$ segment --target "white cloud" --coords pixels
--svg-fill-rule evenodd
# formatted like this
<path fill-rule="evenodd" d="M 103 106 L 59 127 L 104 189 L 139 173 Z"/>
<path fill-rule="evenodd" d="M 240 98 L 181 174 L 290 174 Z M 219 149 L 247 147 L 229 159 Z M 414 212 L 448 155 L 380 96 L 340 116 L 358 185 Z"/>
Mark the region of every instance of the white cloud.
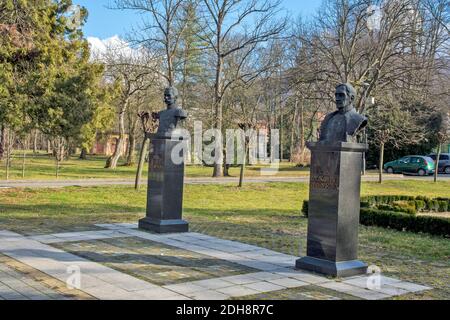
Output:
<path fill-rule="evenodd" d="M 136 58 L 142 55 L 139 49 L 132 48 L 129 43 L 122 39 L 117 35 L 111 37 L 106 39 L 102 39 L 95 37 L 88 37 L 87 40 L 91 48 L 91 58 L 97 60 L 105 60 L 109 57 L 116 56 L 114 57 L 131 58 Z"/>

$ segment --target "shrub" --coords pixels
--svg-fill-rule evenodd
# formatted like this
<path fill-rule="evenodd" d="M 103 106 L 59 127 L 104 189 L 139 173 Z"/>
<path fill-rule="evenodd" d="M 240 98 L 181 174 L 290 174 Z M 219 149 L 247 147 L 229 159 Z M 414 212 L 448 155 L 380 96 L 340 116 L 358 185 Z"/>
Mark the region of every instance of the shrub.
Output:
<path fill-rule="evenodd" d="M 396 212 L 376 210 L 377 209 L 361 209 L 360 223 L 367 226 L 375 226 L 394 229 L 401 231 L 408 231 L 418 233 L 426 233 L 439 236 L 450 237 L 450 219 L 424 216 L 415 216 Z"/>
<path fill-rule="evenodd" d="M 367 226 L 377 226 L 402 231 L 406 231 L 418 233 L 426 233 L 439 236 L 450 237 L 450 219 L 448 218 L 433 217 L 427 216 L 419 216 L 401 211 L 399 210 L 406 210 L 399 207 L 395 207 L 391 205 L 385 205 L 381 204 L 374 208 L 372 207 L 361 207 L 360 218 L 360 223 Z M 449 202 L 450 201 L 442 200 L 429 201 L 430 204 L 435 205 L 443 209 L 447 206 L 447 211 Z M 309 200 L 304 200 L 302 211 L 305 216 L 308 218 Z M 420 206 L 425 203 L 425 200 L 421 199 L 413 202 L 416 206 Z M 366 203 L 371 202 L 367 198 Z"/>
<path fill-rule="evenodd" d="M 362 201 L 361 204 L 361 208 L 370 208 L 371 205 L 370 204 L 368 201 Z"/>
<path fill-rule="evenodd" d="M 415 202 L 416 212 L 420 212 L 424 210 L 426 206 L 426 205 L 425 201 L 418 199 Z"/>
<path fill-rule="evenodd" d="M 439 212 L 448 212 L 449 207 L 449 203 L 448 201 L 438 200 L 439 202 Z"/>
<path fill-rule="evenodd" d="M 380 210 L 396 212 L 400 212 L 409 214 L 413 215 L 417 214 L 416 213 L 415 207 L 405 206 L 399 206 L 395 205 L 391 206 L 392 205 L 386 205 L 382 204 L 376 206 L 376 209 Z"/>
<path fill-rule="evenodd" d="M 439 212 L 439 201 L 437 200 L 430 200 L 428 203 L 428 210 L 431 211 L 435 212 Z"/>
<path fill-rule="evenodd" d="M 393 204 L 393 208 L 398 209 L 393 211 L 402 212 L 403 212 L 414 215 L 417 213 L 416 208 L 415 201 L 413 200 L 406 201 L 404 200 L 402 201 L 394 201 Z"/>
<path fill-rule="evenodd" d="M 450 210 L 450 198 L 443 198 L 431 199 L 427 197 L 423 196 L 411 197 L 413 196 L 401 196 L 389 195 L 383 196 L 370 196 L 364 197 L 360 200 L 365 204 L 360 206 L 363 208 L 371 207 L 376 208 L 382 205 L 395 206 L 399 206 L 403 208 L 407 208 L 404 212 L 412 213 L 413 206 L 415 212 L 446 212 Z M 407 202 L 408 204 L 404 203 Z"/>

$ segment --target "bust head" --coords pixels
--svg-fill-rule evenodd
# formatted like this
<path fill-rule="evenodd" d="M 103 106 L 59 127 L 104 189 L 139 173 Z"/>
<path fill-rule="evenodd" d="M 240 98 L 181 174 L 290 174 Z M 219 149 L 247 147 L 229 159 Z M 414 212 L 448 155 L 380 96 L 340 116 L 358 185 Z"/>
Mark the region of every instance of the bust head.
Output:
<path fill-rule="evenodd" d="M 344 113 L 352 110 L 354 107 L 353 105 L 356 98 L 356 91 L 353 87 L 353 86 L 348 83 L 344 83 L 346 84 L 341 84 L 336 87 L 336 94 L 335 92 L 336 100 L 336 104 L 339 111 Z"/>
<path fill-rule="evenodd" d="M 172 87 L 167 87 L 164 92 L 164 101 L 166 104 L 168 109 L 171 109 L 176 107 L 176 103 L 178 96 L 178 91 L 175 87 L 171 86 Z"/>

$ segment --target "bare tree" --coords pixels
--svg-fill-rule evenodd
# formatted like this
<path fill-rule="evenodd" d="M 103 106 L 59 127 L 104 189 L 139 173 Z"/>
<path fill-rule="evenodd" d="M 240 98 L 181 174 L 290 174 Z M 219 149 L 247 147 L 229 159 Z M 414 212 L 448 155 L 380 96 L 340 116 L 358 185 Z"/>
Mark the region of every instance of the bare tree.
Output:
<path fill-rule="evenodd" d="M 130 48 L 128 44 L 122 41 L 113 44 L 97 57 L 106 64 L 106 72 L 108 80 L 116 82 L 120 92 L 119 97 L 116 102 L 117 106 L 119 135 L 113 155 L 107 161 L 105 168 L 117 168 L 118 161 L 124 150 L 125 138 L 126 133 L 125 126 L 126 115 L 132 99 L 138 92 L 144 92 L 156 84 L 159 78 L 152 67 L 155 63 L 154 57 L 145 49 L 141 47 L 136 49 Z"/>
<path fill-rule="evenodd" d="M 253 76 L 240 72 L 240 66 L 243 66 L 254 50 L 258 48 L 260 44 L 265 43 L 279 36 L 286 26 L 286 21 L 274 18 L 279 14 L 281 1 L 261 0 L 203 0 L 203 24 L 205 32 L 203 39 L 209 46 L 212 51 L 212 63 L 214 67 L 213 83 L 214 89 L 213 101 L 214 119 L 213 127 L 218 130 L 223 131 L 223 99 L 228 89 L 236 82 Z M 242 51 L 247 54 L 240 55 L 240 62 L 234 73 L 225 75 L 225 67 L 228 59 L 233 55 Z M 223 175 L 223 157 L 219 157 L 219 161 L 214 166 L 213 177 L 219 177 Z M 249 25 L 250 21 L 255 23 Z"/>
<path fill-rule="evenodd" d="M 149 50 L 157 54 L 164 64 L 163 70 L 160 74 L 165 78 L 170 86 L 175 84 L 176 57 L 184 30 L 189 20 L 179 19 L 181 9 L 182 9 L 183 0 L 155 0 L 151 1 L 145 0 L 114 0 L 115 6 L 113 8 L 123 10 L 132 10 L 141 14 L 143 18 L 140 30 L 133 30 L 129 37 L 131 42 L 145 47 Z M 161 68 L 155 68 L 155 72 L 160 72 Z"/>
<path fill-rule="evenodd" d="M 404 145 L 414 143 L 419 143 L 425 139 L 425 134 L 423 129 L 417 121 L 417 117 L 413 116 L 408 110 L 402 109 L 402 104 L 397 97 L 390 95 L 385 95 L 384 99 L 378 103 L 370 107 L 370 129 L 372 133 L 373 142 L 377 144 L 380 150 L 379 163 L 379 183 L 383 183 L 384 156 L 385 146 L 388 144 L 392 144 L 395 148 L 399 148 Z"/>

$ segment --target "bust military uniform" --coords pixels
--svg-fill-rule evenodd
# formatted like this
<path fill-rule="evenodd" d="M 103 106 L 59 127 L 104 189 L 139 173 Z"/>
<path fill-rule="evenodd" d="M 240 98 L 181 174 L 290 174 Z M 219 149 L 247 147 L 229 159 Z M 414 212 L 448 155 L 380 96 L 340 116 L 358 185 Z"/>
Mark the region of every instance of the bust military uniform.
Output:
<path fill-rule="evenodd" d="M 332 113 L 327 115 L 322 124 L 321 127 L 320 141 L 325 142 L 354 142 L 357 133 L 367 125 L 368 121 L 366 117 L 361 115 L 353 107 L 351 110 L 346 112 L 336 111 Z"/>
<path fill-rule="evenodd" d="M 156 134 L 158 137 L 167 138 L 171 138 L 173 131 L 178 128 L 178 123 L 182 120 L 187 119 L 187 112 L 180 107 L 176 107 L 176 108 L 164 110 L 158 113 L 159 122 L 159 126 L 158 130 Z"/>

